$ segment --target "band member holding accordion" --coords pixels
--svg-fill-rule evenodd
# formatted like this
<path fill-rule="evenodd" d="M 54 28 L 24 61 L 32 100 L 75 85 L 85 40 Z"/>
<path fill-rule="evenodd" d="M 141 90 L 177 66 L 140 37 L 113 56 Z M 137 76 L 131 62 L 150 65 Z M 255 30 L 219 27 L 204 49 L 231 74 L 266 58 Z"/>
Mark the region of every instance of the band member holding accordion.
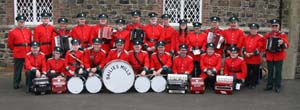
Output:
<path fill-rule="evenodd" d="M 187 45 L 189 46 L 188 53 L 193 59 L 194 64 L 194 68 L 192 73 L 192 77 L 199 77 L 201 71 L 200 68 L 200 60 L 201 54 L 203 54 L 205 50 L 205 47 L 207 43 L 207 34 L 206 34 L 200 30 L 202 24 L 199 22 L 195 22 L 194 24 L 193 22 L 194 32 L 190 32 L 187 37 L 186 42 L 187 40 Z"/>
<path fill-rule="evenodd" d="M 107 52 L 101 48 L 101 42 L 102 42 L 100 38 L 94 38 L 93 41 L 92 48 L 88 49 L 87 48 L 84 52 L 84 66 L 88 72 L 89 73 L 88 76 L 93 76 L 95 74 L 99 74 L 97 75 L 102 76 L 101 70 L 104 68 L 106 61 L 106 56 Z"/>
<path fill-rule="evenodd" d="M 215 47 L 214 43 L 207 43 L 206 46 L 206 53 L 202 54 L 201 57 L 200 63 L 201 71 L 200 77 L 205 81 L 205 84 L 206 88 L 210 88 L 214 89 L 215 85 L 216 78 L 217 77 L 215 76 L 220 74 L 220 72 L 222 64 L 222 58 L 219 53 L 215 53 Z"/>
<path fill-rule="evenodd" d="M 122 39 L 119 38 L 115 40 L 115 44 L 116 48 L 115 49 L 111 49 L 109 53 L 108 54 L 106 61 L 106 63 L 107 63 L 113 60 L 118 59 L 123 60 L 128 62 L 128 57 L 129 55 L 127 51 L 125 50 L 124 49 L 124 45 L 125 41 L 126 40 Z"/>
<path fill-rule="evenodd" d="M 131 50 L 130 49 L 130 31 L 126 30 L 125 31 L 126 21 L 123 19 L 119 19 L 115 21 L 116 25 L 117 25 L 117 29 L 115 33 L 113 33 L 111 42 L 110 46 L 111 44 L 111 47 L 115 47 L 114 44 L 115 44 L 115 40 L 118 39 L 123 39 L 125 40 L 124 49 L 127 51 Z"/>
<path fill-rule="evenodd" d="M 77 22 L 78 24 L 74 27 L 71 29 L 70 36 L 72 36 L 73 39 L 76 39 L 80 41 L 83 48 L 87 48 L 90 41 L 91 31 L 91 25 L 90 27 L 87 23 L 86 25 L 86 14 L 84 13 L 78 13 L 76 17 L 77 17 Z"/>
<path fill-rule="evenodd" d="M 174 74 L 184 74 L 191 75 L 192 72 L 194 67 L 193 60 L 193 58 L 191 56 L 187 55 L 188 51 L 188 45 L 184 44 L 180 44 L 182 45 L 179 45 L 179 49 L 180 49 L 178 52 L 178 56 L 175 57 L 173 62 L 173 66 L 172 70 Z"/>
<path fill-rule="evenodd" d="M 41 14 L 41 18 L 42 24 L 39 25 L 34 28 L 34 41 L 39 42 L 41 46 L 40 45 L 41 52 L 42 52 L 46 55 L 46 59 L 47 59 L 51 58 L 53 46 L 52 45 L 53 35 L 55 28 L 50 23 L 49 25 L 51 14 L 46 12 L 44 12 Z"/>
<path fill-rule="evenodd" d="M 134 44 L 134 50 L 132 50 L 129 52 L 129 56 L 128 61 L 129 63 L 132 67 L 136 75 L 137 74 L 142 75 L 146 75 L 148 73 L 150 65 L 149 60 L 149 56 L 147 52 L 142 50 L 142 42 L 138 41 L 135 41 Z"/>
<path fill-rule="evenodd" d="M 229 19 L 230 25 L 229 23 L 230 27 L 228 29 L 224 30 L 223 35 L 226 43 L 225 48 L 225 52 L 226 56 L 229 56 L 230 52 L 231 52 L 230 49 L 233 45 L 234 46 L 240 49 L 242 48 L 242 46 L 244 35 L 244 31 L 238 27 L 238 23 L 240 20 L 236 17 L 230 17 Z"/>
<path fill-rule="evenodd" d="M 159 41 L 163 41 L 165 44 L 165 50 L 166 52 L 170 52 L 173 56 L 174 52 L 174 48 L 172 44 L 173 44 L 175 39 L 174 35 L 177 33 L 175 29 L 169 24 L 171 16 L 168 14 L 164 14 L 161 16 L 162 22 L 162 27 L 163 27 L 160 38 L 159 37 Z"/>
<path fill-rule="evenodd" d="M 144 24 L 142 24 L 140 18 L 141 20 L 141 14 L 140 10 L 136 10 L 131 12 L 132 19 L 130 24 L 127 24 L 126 29 L 126 30 L 130 31 L 130 42 L 131 40 L 130 44 L 129 48 L 131 48 L 128 50 L 133 50 L 133 45 L 134 41 L 138 41 L 136 40 L 144 42 L 145 37 L 145 33 L 143 29 L 144 28 Z"/>
<path fill-rule="evenodd" d="M 8 36 L 7 44 L 8 48 L 12 51 L 14 60 L 14 70 L 13 83 L 13 87 L 14 89 L 18 89 L 20 86 L 21 79 L 22 75 L 22 70 L 24 66 L 24 64 L 26 53 L 30 52 L 31 33 L 31 31 L 30 29 L 25 27 L 25 25 L 26 17 L 22 16 L 23 15 L 18 15 L 16 18 L 17 24 L 16 28 L 13 29 L 9 31 Z"/>
<path fill-rule="evenodd" d="M 41 52 L 40 51 L 40 44 L 41 43 L 33 41 L 35 42 L 31 42 L 30 47 L 31 45 L 31 52 L 27 53 L 25 59 L 25 66 L 26 76 L 27 92 L 31 92 L 32 91 L 32 87 L 33 83 L 32 80 L 35 78 L 46 77 L 46 70 L 47 72 L 46 61 L 45 54 Z"/>
<path fill-rule="evenodd" d="M 181 44 L 187 44 L 187 39 L 186 41 L 188 34 L 188 30 L 189 32 L 187 24 L 189 22 L 185 19 L 182 19 L 178 21 L 179 25 L 179 32 L 178 30 L 174 36 L 175 36 L 174 44 L 171 45 L 173 45 L 175 50 L 174 50 L 177 55 L 177 52 L 181 49 L 179 48 Z"/>
<path fill-rule="evenodd" d="M 165 43 L 162 41 L 160 41 L 156 43 L 156 46 L 157 52 L 155 52 L 151 55 L 150 66 L 152 72 L 153 70 L 153 75 L 166 75 L 172 73 L 172 57 L 165 49 Z"/>
<path fill-rule="evenodd" d="M 63 50 L 59 47 L 55 47 L 52 54 L 53 54 L 51 59 L 50 57 L 49 59 L 48 59 L 46 64 L 47 66 L 47 76 L 50 80 L 50 82 L 52 78 L 59 77 L 64 77 L 65 75 L 66 70 L 65 72 L 66 63 L 65 59 L 61 58 L 61 57 Z"/>
<path fill-rule="evenodd" d="M 279 31 L 280 27 L 280 21 L 276 19 L 272 19 L 270 22 L 272 26 L 272 32 L 266 33 L 265 37 L 267 46 L 266 47 L 266 57 L 268 69 L 268 81 L 267 86 L 265 90 L 268 91 L 273 89 L 273 85 L 275 84 L 275 92 L 278 93 L 279 93 L 281 88 L 282 72 L 282 64 L 286 57 L 285 48 L 286 50 L 289 46 L 289 43 L 286 34 Z M 274 77 L 273 75 L 275 74 L 275 79 L 272 78 Z"/>
<path fill-rule="evenodd" d="M 59 39 L 59 42 L 60 46 L 59 47 L 62 49 L 62 55 L 60 56 L 64 57 L 67 50 L 66 48 L 67 48 L 65 44 L 63 43 L 70 43 L 68 42 L 64 42 L 69 40 L 65 40 L 63 39 L 67 39 L 69 38 L 69 34 L 70 32 L 68 29 L 67 31 L 68 19 L 64 17 L 62 17 L 58 19 L 59 28 L 54 31 L 53 36 L 54 39 L 52 41 L 52 48 L 58 47 L 58 44 L 57 46 L 56 43 L 57 43 L 56 39 Z M 55 37 L 60 37 L 58 38 Z"/>
<path fill-rule="evenodd" d="M 235 90 L 240 90 L 241 85 L 245 80 L 247 76 L 247 67 L 246 63 L 243 58 L 239 57 L 239 48 L 233 46 L 229 49 L 230 53 L 230 57 L 227 57 L 224 62 L 224 68 L 223 73 L 224 75 L 228 75 L 233 76 L 234 82 L 234 86 Z"/>
<path fill-rule="evenodd" d="M 250 34 L 245 37 L 244 40 L 242 51 L 242 54 L 247 65 L 247 71 L 248 69 L 247 75 L 246 82 L 245 80 L 245 85 L 248 86 L 253 89 L 256 87 L 257 82 L 259 74 L 260 65 L 262 62 L 262 60 L 260 54 L 264 46 L 262 40 L 263 40 L 263 36 L 259 34 L 258 33 L 259 25 L 255 23 L 251 23 L 250 25 L 249 23 L 250 33 Z"/>

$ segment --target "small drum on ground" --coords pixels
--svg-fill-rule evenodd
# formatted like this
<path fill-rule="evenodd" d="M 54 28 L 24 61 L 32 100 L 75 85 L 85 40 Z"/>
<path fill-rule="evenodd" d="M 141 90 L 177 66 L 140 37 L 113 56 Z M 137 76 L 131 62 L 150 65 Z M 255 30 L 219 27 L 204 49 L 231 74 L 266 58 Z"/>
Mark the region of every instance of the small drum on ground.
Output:
<path fill-rule="evenodd" d="M 134 85 L 135 90 L 140 93 L 144 93 L 148 92 L 148 91 L 150 88 L 150 81 L 148 77 L 144 76 L 140 76 L 136 78 Z"/>
<path fill-rule="evenodd" d="M 83 77 L 76 77 L 78 76 L 70 78 L 68 82 L 67 83 L 67 88 L 70 93 L 74 94 L 78 94 L 82 92 L 84 88 L 84 81 Z"/>
<path fill-rule="evenodd" d="M 54 77 L 56 78 L 52 78 L 52 84 L 51 85 L 52 89 L 52 93 L 65 93 L 66 91 L 66 78 L 62 77 Z"/>
<path fill-rule="evenodd" d="M 151 83 L 151 87 L 154 92 L 163 92 L 166 88 L 167 83 L 166 79 L 162 76 L 156 76 L 152 78 Z"/>
<path fill-rule="evenodd" d="M 196 93 L 201 94 L 205 92 L 205 87 L 204 80 L 201 78 L 191 78 L 190 80 L 190 84 L 191 88 L 190 86 L 191 93 Z"/>
<path fill-rule="evenodd" d="M 102 83 L 99 77 L 97 76 L 91 76 L 90 78 L 89 76 L 85 83 L 85 87 L 88 92 L 91 93 L 96 93 L 100 92 L 100 91 L 102 87 Z"/>
<path fill-rule="evenodd" d="M 233 92 L 233 76 L 227 76 L 217 75 L 216 78 L 215 88 L 215 92 L 218 94 L 232 94 Z"/>
<path fill-rule="evenodd" d="M 184 93 L 182 94 L 186 93 L 188 86 L 187 88 L 188 84 L 188 75 L 184 74 L 168 74 L 167 79 L 167 85 L 168 93 Z"/>

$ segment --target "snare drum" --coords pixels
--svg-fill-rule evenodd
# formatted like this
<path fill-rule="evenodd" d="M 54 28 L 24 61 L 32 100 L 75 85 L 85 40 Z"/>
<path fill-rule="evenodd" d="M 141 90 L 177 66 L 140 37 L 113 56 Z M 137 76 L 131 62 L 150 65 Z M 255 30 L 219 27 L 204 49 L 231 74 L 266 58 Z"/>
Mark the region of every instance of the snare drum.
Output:
<path fill-rule="evenodd" d="M 89 76 L 85 83 L 85 87 L 88 92 L 91 93 L 96 93 L 100 92 L 100 91 L 102 87 L 102 83 L 99 77 L 97 76 L 91 76 L 90 78 Z"/>
<path fill-rule="evenodd" d="M 141 77 L 137 77 L 135 81 L 134 86 L 135 90 L 140 93 L 146 93 L 150 88 L 150 81 L 148 77 L 144 76 L 139 76 Z"/>
<path fill-rule="evenodd" d="M 154 92 L 163 92 L 166 88 L 167 83 L 166 79 L 162 76 L 156 76 L 152 78 L 151 83 L 151 87 Z"/>
<path fill-rule="evenodd" d="M 67 83 L 67 88 L 70 93 L 74 94 L 78 94 L 82 92 L 84 87 L 84 78 L 78 77 L 77 76 L 75 77 L 70 78 L 68 82 Z"/>

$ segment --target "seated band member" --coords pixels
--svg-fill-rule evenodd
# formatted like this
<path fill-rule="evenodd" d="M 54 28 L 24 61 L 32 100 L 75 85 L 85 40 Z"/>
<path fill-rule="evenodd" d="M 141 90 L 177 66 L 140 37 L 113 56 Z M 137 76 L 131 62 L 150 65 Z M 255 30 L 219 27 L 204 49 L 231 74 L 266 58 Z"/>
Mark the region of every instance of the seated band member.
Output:
<path fill-rule="evenodd" d="M 153 70 L 153 75 L 169 74 L 172 73 L 172 68 L 171 70 L 172 62 L 171 54 L 165 51 L 165 43 L 162 41 L 160 41 L 156 43 L 156 46 L 157 52 L 156 52 L 151 55 L 150 65 L 152 72 Z"/>
<path fill-rule="evenodd" d="M 125 49 L 124 51 L 124 43 L 125 43 L 124 39 L 117 39 L 115 40 L 115 44 L 116 48 L 115 49 L 111 49 L 107 57 L 106 62 L 107 63 L 111 61 L 116 59 L 120 59 L 128 62 L 128 53 Z"/>
<path fill-rule="evenodd" d="M 47 77 L 51 78 L 50 79 L 50 82 L 52 78 L 59 77 L 64 77 L 66 64 L 65 60 L 62 58 L 61 57 L 62 53 L 62 49 L 59 47 L 55 47 L 53 53 L 53 57 L 47 60 Z"/>
<path fill-rule="evenodd" d="M 208 88 L 212 88 L 213 90 L 215 83 L 216 79 L 216 75 L 220 74 L 220 70 L 222 65 L 222 60 L 220 55 L 216 53 L 215 52 L 215 47 L 214 43 L 208 43 L 206 46 L 206 53 L 201 55 L 201 61 L 200 66 L 202 71 L 200 77 L 204 79 L 205 83 L 205 86 Z"/>
<path fill-rule="evenodd" d="M 247 68 L 246 63 L 243 58 L 239 57 L 238 56 L 239 48 L 238 48 L 234 46 L 229 49 L 230 51 L 230 57 L 226 58 L 224 64 L 224 69 L 223 74 L 226 75 L 233 76 L 234 80 L 234 88 L 237 90 L 239 90 L 240 87 L 242 82 L 244 82 L 247 75 Z"/>
<path fill-rule="evenodd" d="M 188 47 L 186 44 L 183 44 L 179 45 L 178 57 L 177 55 L 174 59 L 173 66 L 173 68 L 172 69 L 174 74 L 186 74 L 190 75 L 192 73 L 194 66 L 193 62 L 193 58 L 191 56 L 187 55 Z"/>
<path fill-rule="evenodd" d="M 142 75 L 146 75 L 146 74 L 148 71 L 149 65 L 150 67 L 148 54 L 147 52 L 142 50 L 142 42 L 138 41 L 135 41 L 134 44 L 133 49 L 135 49 L 129 52 L 129 62 L 133 69 L 136 75 L 137 74 Z"/>
<path fill-rule="evenodd" d="M 40 52 L 40 43 L 33 41 L 35 42 L 31 42 L 30 47 L 31 45 L 31 52 L 27 53 L 25 57 L 25 62 L 26 78 L 26 82 L 28 89 L 27 87 L 27 92 L 30 92 L 32 88 L 33 82 L 31 81 L 35 78 L 46 77 L 46 59 L 44 53 Z"/>
<path fill-rule="evenodd" d="M 78 75 L 82 76 L 87 77 L 87 74 L 85 70 L 84 72 L 83 59 L 83 53 L 80 49 L 79 51 L 80 45 L 80 41 L 76 39 L 72 39 L 71 43 L 72 45 L 72 49 L 67 52 L 65 58 L 67 64 L 66 68 L 67 72 L 66 73 L 67 79 L 76 75 Z"/>
<path fill-rule="evenodd" d="M 94 38 L 93 41 L 92 48 L 90 49 L 85 50 L 84 55 L 84 66 L 89 73 L 88 76 L 93 76 L 95 74 L 99 74 L 97 75 L 102 76 L 101 71 L 104 66 L 105 66 L 106 58 L 106 51 L 101 48 L 101 42 L 102 42 L 100 38 Z"/>

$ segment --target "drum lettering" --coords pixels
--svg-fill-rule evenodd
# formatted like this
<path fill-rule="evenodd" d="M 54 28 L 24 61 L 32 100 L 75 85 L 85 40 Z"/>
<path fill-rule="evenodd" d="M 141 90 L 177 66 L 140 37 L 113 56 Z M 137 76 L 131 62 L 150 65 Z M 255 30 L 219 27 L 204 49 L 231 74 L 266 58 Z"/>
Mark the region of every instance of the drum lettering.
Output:
<path fill-rule="evenodd" d="M 122 65 L 121 64 L 121 68 L 126 72 L 128 76 L 131 75 L 131 74 L 128 68 Z"/>

